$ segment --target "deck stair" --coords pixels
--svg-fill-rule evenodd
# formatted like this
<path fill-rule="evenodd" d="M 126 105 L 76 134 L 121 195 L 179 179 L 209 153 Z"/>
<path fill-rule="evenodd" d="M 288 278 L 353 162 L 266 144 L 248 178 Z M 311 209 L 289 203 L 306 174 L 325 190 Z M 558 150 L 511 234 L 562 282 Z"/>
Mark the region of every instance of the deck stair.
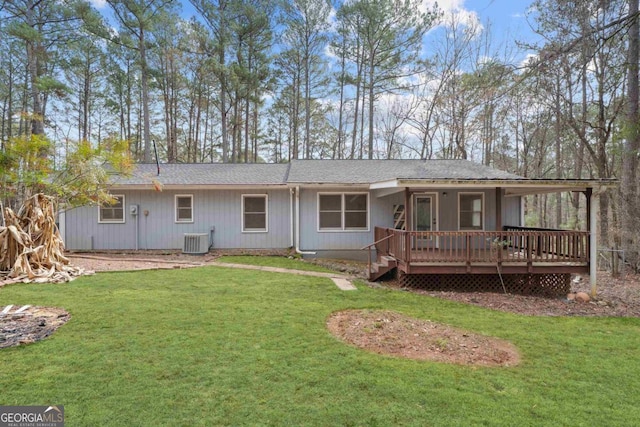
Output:
<path fill-rule="evenodd" d="M 379 256 L 377 261 L 372 263 L 369 273 L 369 280 L 374 281 L 378 279 L 388 272 L 392 270 L 397 267 L 397 263 L 396 259 L 390 256 L 382 255 L 384 256 Z"/>

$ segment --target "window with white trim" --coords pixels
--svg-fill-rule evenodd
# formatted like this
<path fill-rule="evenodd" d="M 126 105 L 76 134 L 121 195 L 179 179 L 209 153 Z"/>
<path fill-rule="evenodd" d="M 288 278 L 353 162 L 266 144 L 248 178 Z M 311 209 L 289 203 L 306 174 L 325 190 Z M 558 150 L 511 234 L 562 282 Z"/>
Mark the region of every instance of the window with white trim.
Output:
<path fill-rule="evenodd" d="M 268 195 L 242 195 L 242 201 L 243 223 L 242 232 L 268 232 L 268 216 L 267 212 L 268 200 Z"/>
<path fill-rule="evenodd" d="M 110 204 L 108 203 L 100 206 L 99 211 L 99 223 L 124 223 L 125 221 L 124 211 L 125 203 L 125 195 L 110 195 L 116 201 Z"/>
<path fill-rule="evenodd" d="M 175 222 L 180 223 L 189 223 L 193 222 L 193 195 L 175 195 Z"/>
<path fill-rule="evenodd" d="M 318 193 L 318 228 L 323 231 L 338 230 L 368 230 L 368 193 Z"/>
<path fill-rule="evenodd" d="M 459 230 L 484 230 L 484 193 L 459 193 Z"/>

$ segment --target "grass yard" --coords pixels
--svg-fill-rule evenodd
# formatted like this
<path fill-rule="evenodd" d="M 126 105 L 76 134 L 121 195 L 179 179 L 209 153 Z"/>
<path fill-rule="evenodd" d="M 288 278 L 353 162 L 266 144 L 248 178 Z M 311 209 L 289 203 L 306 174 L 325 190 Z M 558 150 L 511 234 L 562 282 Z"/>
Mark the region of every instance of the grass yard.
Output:
<path fill-rule="evenodd" d="M 65 405 L 66 426 L 219 426 L 223 425 L 468 426 L 472 425 L 507 426 L 625 426 L 640 425 L 640 319 L 536 318 L 508 314 L 397 291 L 372 289 L 360 284 L 358 291 L 340 292 L 329 279 L 213 267 L 189 269 L 100 274 L 59 285 L 18 284 L 0 289 L 0 304 L 28 304 L 64 307 L 73 318 L 47 340 L 31 345 L 0 350 L 0 405 Z M 509 340 L 520 349 L 523 361 L 515 368 L 478 368 L 414 361 L 376 355 L 345 345 L 326 332 L 325 320 L 331 312 L 349 308 L 379 308 L 445 323 Z"/>
<path fill-rule="evenodd" d="M 267 256 L 254 256 L 250 255 L 230 256 L 226 255 L 219 258 L 218 261 L 225 263 L 244 264 L 261 266 L 285 268 L 305 271 L 326 272 L 334 272 L 334 271 L 320 265 L 318 265 L 295 258 L 290 259 L 285 257 Z"/>

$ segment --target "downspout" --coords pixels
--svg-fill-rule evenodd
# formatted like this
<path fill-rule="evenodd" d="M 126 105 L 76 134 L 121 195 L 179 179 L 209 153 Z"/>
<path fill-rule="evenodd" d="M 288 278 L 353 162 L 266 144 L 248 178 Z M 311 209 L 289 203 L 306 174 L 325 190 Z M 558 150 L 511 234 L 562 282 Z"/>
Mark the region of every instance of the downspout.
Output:
<path fill-rule="evenodd" d="M 135 250 L 138 251 L 139 249 L 139 215 L 136 213 L 137 214 L 133 215 L 135 220 Z M 139 209 L 139 207 L 135 208 L 138 209 Z"/>
<path fill-rule="evenodd" d="M 302 255 L 315 255 L 317 252 L 305 251 L 301 251 L 299 247 L 300 245 L 300 188 L 301 187 L 297 186 L 295 191 L 296 195 L 296 211 L 295 234 L 295 252 Z"/>
<path fill-rule="evenodd" d="M 294 231 L 295 233 L 294 226 L 295 221 L 294 218 L 294 208 L 293 195 L 295 190 L 292 188 L 290 188 L 290 242 L 289 247 L 292 248 L 294 247 Z"/>

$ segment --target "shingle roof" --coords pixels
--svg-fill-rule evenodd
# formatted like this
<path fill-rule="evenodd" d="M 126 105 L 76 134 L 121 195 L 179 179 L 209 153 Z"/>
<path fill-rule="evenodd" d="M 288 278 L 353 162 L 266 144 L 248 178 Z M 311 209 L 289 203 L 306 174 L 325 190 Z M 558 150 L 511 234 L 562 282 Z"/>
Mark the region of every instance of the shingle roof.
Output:
<path fill-rule="evenodd" d="M 293 160 L 287 183 L 328 183 L 361 184 L 379 182 L 400 179 L 413 179 L 436 180 L 446 179 L 469 180 L 519 180 L 524 178 L 516 175 L 465 160 L 324 160 Z"/>
<path fill-rule="evenodd" d="M 158 177 L 156 164 L 137 164 L 131 176 L 121 176 L 114 180 L 115 185 L 139 185 L 150 184 L 152 179 L 156 179 L 164 185 L 271 185 L 284 184 L 286 175 L 289 165 L 285 164 L 238 164 L 204 163 L 200 164 L 160 164 L 160 173 Z"/>
<path fill-rule="evenodd" d="M 149 185 L 154 178 L 166 185 L 270 185 L 297 184 L 368 184 L 399 179 L 444 180 L 448 179 L 465 180 L 518 180 L 525 179 L 516 175 L 464 160 L 294 160 L 289 164 L 231 164 L 213 163 L 191 164 L 160 164 L 161 173 L 157 177 L 157 166 L 153 164 L 137 164 L 131 176 L 118 176 L 114 181 L 114 185 Z"/>

